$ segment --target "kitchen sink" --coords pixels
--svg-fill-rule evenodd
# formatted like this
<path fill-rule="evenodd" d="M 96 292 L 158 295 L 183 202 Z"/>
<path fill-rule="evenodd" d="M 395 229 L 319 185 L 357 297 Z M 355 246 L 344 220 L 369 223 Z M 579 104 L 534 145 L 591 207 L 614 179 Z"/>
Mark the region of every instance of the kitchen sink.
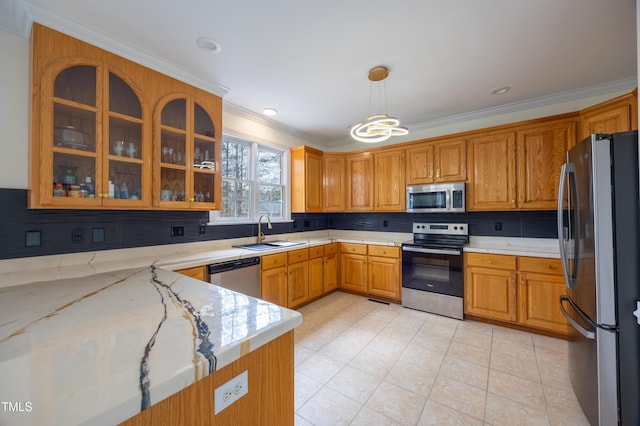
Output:
<path fill-rule="evenodd" d="M 252 243 L 254 244 L 233 245 L 232 247 L 252 250 L 259 251 L 269 250 L 277 248 L 277 246 L 261 243 Z"/>
<path fill-rule="evenodd" d="M 304 244 L 304 242 L 290 241 L 270 241 L 270 242 L 263 243 L 269 245 L 270 245 L 278 247 L 287 247 L 300 245 Z"/>
<path fill-rule="evenodd" d="M 270 241 L 272 242 L 258 243 L 235 245 L 231 247 L 253 250 L 258 251 L 262 251 L 292 246 L 301 245 L 305 242 L 281 241 Z"/>

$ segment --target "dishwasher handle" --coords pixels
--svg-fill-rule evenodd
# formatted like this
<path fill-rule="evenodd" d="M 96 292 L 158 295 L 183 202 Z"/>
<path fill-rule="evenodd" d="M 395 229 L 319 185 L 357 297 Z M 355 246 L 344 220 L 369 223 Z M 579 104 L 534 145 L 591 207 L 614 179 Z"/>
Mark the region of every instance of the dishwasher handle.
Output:
<path fill-rule="evenodd" d="M 250 258 L 245 258 L 228 261 L 221 262 L 207 265 L 208 274 L 211 275 L 252 266 L 260 264 L 260 257 L 248 257 Z"/>

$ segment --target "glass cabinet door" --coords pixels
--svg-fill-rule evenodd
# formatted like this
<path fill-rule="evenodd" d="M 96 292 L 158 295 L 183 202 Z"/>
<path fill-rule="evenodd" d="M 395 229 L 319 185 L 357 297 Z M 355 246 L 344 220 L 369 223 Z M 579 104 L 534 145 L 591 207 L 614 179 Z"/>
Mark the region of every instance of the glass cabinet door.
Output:
<path fill-rule="evenodd" d="M 106 72 L 104 66 L 76 65 L 65 68 L 57 74 L 53 82 L 53 134 L 51 152 L 45 149 L 43 157 L 52 156 L 50 193 L 41 197 L 43 204 L 66 207 L 142 207 L 150 205 L 150 184 L 151 175 L 149 166 L 145 175 L 145 157 L 149 163 L 150 154 L 145 151 L 143 124 L 143 112 L 139 98 L 129 85 L 116 75 Z"/>
<path fill-rule="evenodd" d="M 159 160 L 160 184 L 155 186 L 157 203 L 162 206 L 180 208 L 215 209 L 214 186 L 215 188 L 217 148 L 215 136 L 215 127 L 211 118 L 204 108 L 188 97 L 169 101 L 161 108 L 159 138 L 156 143 L 156 155 Z"/>
<path fill-rule="evenodd" d="M 51 185 L 47 193 L 42 195 L 43 200 L 49 200 L 50 195 L 52 205 L 86 206 L 97 205 L 101 201 L 95 198 L 94 185 L 99 167 L 98 160 L 97 127 L 99 97 L 96 90 L 98 74 L 96 66 L 79 65 L 64 69 L 56 77 L 53 84 L 53 115 L 52 156 L 51 176 L 41 176 Z"/>
<path fill-rule="evenodd" d="M 160 145 L 155 147 L 160 159 L 160 191 L 157 195 L 161 205 L 172 206 L 178 208 L 187 201 L 188 194 L 187 173 L 188 146 L 187 131 L 187 99 L 181 98 L 170 101 L 163 107 L 160 118 Z"/>
<path fill-rule="evenodd" d="M 205 207 L 205 204 L 209 204 L 211 209 L 215 208 L 214 202 L 215 178 L 216 169 L 220 166 L 216 164 L 215 157 L 216 149 L 215 130 L 213 122 L 209 115 L 198 103 L 194 103 L 194 134 L 193 189 L 193 198 L 192 202 L 199 208 Z"/>
<path fill-rule="evenodd" d="M 143 141 L 143 120 L 142 109 L 139 99 L 129 85 L 113 73 L 109 73 L 109 106 L 106 120 L 108 124 L 106 132 L 104 151 L 104 157 L 108 159 L 101 183 L 104 205 L 115 206 L 149 205 L 149 195 L 145 189 L 149 186 L 145 180 L 150 179 L 150 173 L 144 174 L 144 160 L 147 155 Z"/>

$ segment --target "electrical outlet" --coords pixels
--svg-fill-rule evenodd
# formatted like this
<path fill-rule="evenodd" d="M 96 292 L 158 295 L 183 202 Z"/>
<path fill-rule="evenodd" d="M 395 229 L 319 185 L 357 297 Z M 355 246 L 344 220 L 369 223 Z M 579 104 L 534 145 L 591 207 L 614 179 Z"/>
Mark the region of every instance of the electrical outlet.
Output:
<path fill-rule="evenodd" d="M 71 235 L 71 242 L 74 243 L 82 243 L 84 239 L 83 233 L 83 229 L 73 229 Z"/>
<path fill-rule="evenodd" d="M 105 241 L 105 229 L 103 228 L 92 228 L 92 242 L 95 243 L 100 243 Z"/>
<path fill-rule="evenodd" d="M 184 226 L 173 226 L 172 229 L 172 237 L 180 237 L 184 236 Z"/>
<path fill-rule="evenodd" d="M 32 231 L 26 231 L 25 234 L 25 247 L 40 247 L 41 245 L 41 231 L 39 230 L 36 230 Z"/>
<path fill-rule="evenodd" d="M 496 231 L 501 231 L 502 229 L 502 222 L 495 222 L 495 226 L 494 227 Z"/>
<path fill-rule="evenodd" d="M 206 230 L 206 225 L 204 224 L 200 224 L 199 227 L 199 234 L 205 234 Z"/>
<path fill-rule="evenodd" d="M 388 220 L 384 220 L 383 223 L 383 227 L 388 227 Z"/>
<path fill-rule="evenodd" d="M 248 393 L 248 370 L 245 371 L 225 383 L 214 390 L 214 414 L 217 414 Z"/>

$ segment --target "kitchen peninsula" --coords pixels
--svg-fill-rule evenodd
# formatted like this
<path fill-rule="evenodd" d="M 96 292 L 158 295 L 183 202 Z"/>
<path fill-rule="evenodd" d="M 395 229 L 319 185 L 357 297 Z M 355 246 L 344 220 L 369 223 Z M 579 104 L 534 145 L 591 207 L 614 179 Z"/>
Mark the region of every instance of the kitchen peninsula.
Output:
<path fill-rule="evenodd" d="M 0 411 L 0 424 L 25 425 L 56 424 L 117 424 L 135 416 L 128 424 L 174 424 L 178 420 L 190 424 L 265 424 L 276 418 L 293 425 L 293 329 L 301 323 L 301 315 L 294 311 L 218 287 L 152 265 L 146 267 L 106 272 L 82 277 L 43 281 L 0 289 L 0 375 L 9 386 L 3 386 L 0 400 L 9 402 L 14 409 Z M 248 394 L 214 417 L 213 390 L 244 371 L 248 371 Z"/>

